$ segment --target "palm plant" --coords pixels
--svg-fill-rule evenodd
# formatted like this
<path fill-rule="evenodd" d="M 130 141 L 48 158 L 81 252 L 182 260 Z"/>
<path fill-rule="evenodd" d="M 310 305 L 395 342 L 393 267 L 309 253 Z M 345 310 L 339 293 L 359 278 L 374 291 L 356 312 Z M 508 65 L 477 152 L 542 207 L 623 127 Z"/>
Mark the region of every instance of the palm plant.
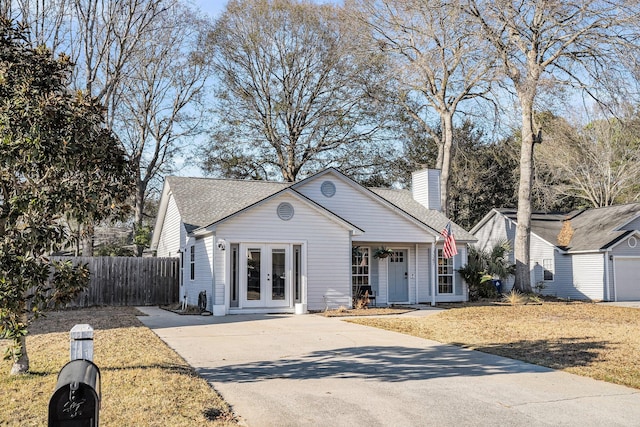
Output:
<path fill-rule="evenodd" d="M 467 264 L 457 271 L 469 286 L 469 299 L 473 301 L 482 298 L 494 298 L 499 295 L 492 281 L 495 276 L 503 281 L 515 273 L 515 265 L 509 263 L 508 256 L 511 249 L 510 245 L 508 241 L 499 241 L 491 248 L 483 250 L 477 248 L 473 246 L 469 248 Z"/>

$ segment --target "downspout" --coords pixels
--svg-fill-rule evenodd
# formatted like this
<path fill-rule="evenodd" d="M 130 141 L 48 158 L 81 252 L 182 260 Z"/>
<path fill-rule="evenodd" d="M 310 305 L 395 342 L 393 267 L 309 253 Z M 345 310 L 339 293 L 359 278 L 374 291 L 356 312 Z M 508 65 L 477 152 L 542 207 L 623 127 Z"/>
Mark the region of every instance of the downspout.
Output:
<path fill-rule="evenodd" d="M 419 246 L 416 242 L 415 249 L 415 265 L 414 269 L 415 271 L 414 275 L 415 295 L 415 303 L 417 304 L 419 303 L 418 290 L 418 282 L 419 278 L 418 267 L 418 258 L 419 260 L 418 253 Z"/>
<path fill-rule="evenodd" d="M 434 307 L 436 306 L 436 272 L 437 268 L 436 259 L 436 250 L 435 241 L 431 243 L 431 302 L 431 306 Z"/>
<path fill-rule="evenodd" d="M 609 279 L 609 273 L 610 249 L 606 249 L 604 254 L 604 258 L 605 264 L 604 263 L 605 271 L 605 299 L 606 301 L 610 301 L 610 295 L 609 288 L 610 284 Z"/>

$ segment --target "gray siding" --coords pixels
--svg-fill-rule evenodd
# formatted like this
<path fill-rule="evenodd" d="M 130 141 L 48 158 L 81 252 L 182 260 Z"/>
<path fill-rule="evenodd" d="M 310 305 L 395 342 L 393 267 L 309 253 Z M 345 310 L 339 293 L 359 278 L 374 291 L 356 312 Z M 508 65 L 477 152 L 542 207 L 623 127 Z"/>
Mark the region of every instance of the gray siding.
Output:
<path fill-rule="evenodd" d="M 220 239 L 213 235 L 209 237 L 211 240 L 212 246 L 214 273 L 213 281 L 214 285 L 214 293 L 215 297 L 214 304 L 219 305 L 224 305 L 226 296 L 226 281 L 231 279 L 227 279 L 226 262 L 226 257 L 228 253 L 230 253 L 231 248 L 228 243 L 225 251 L 218 249 L 217 244 Z"/>
<path fill-rule="evenodd" d="M 181 221 L 179 212 L 173 196 L 171 195 L 168 202 L 166 215 L 163 225 L 162 230 L 159 230 L 160 234 L 156 256 L 161 257 L 176 257 L 181 246 L 186 239 L 186 231 Z"/>
<path fill-rule="evenodd" d="M 638 217 L 621 228 L 621 229 L 628 230 L 640 230 L 640 217 Z"/>
<path fill-rule="evenodd" d="M 617 256 L 640 256 L 640 238 L 636 235 L 632 235 L 621 241 L 616 244 L 611 250 L 612 255 Z"/>
<path fill-rule="evenodd" d="M 200 238 L 196 240 L 191 239 L 190 243 L 195 244 L 195 275 L 192 281 L 190 277 L 190 245 L 185 253 L 184 276 L 184 286 L 187 297 L 187 303 L 191 305 L 197 305 L 199 293 L 206 290 L 207 298 L 207 309 L 212 310 L 213 294 L 213 289 L 212 285 L 213 281 L 212 251 L 211 238 Z"/>
<path fill-rule="evenodd" d="M 377 200 L 377 198 L 351 186 L 334 175 L 328 174 L 319 179 L 313 180 L 296 189 L 301 193 L 346 220 L 364 230 L 364 235 L 357 236 L 357 240 L 361 242 L 391 242 L 400 243 L 409 241 L 427 242 L 432 240 L 429 234 L 422 228 L 400 214 L 394 212 Z M 336 191 L 333 197 L 326 197 L 321 192 L 322 183 L 328 180 L 332 181 L 336 187 Z"/>
<path fill-rule="evenodd" d="M 509 254 L 509 263 L 515 263 L 515 257 L 513 249 L 514 245 L 516 229 L 516 224 L 501 214 L 495 212 L 484 225 L 473 233 L 478 240 L 474 245 L 477 249 L 484 250 L 491 248 L 499 242 L 506 240 L 510 242 L 512 249 Z M 512 289 L 514 282 L 514 278 L 510 277 L 503 283 L 502 292 L 508 292 Z"/>
<path fill-rule="evenodd" d="M 432 269 L 430 268 L 431 256 L 430 245 L 418 245 L 418 259 L 419 257 L 417 268 L 418 294 L 418 302 L 431 302 L 431 279 Z"/>
<path fill-rule="evenodd" d="M 307 266 L 307 302 L 309 310 L 320 310 L 324 308 L 324 296 L 326 295 L 337 305 L 350 306 L 351 296 L 351 244 L 348 230 L 298 199 L 286 194 L 270 200 L 218 226 L 215 234 L 228 242 L 298 242 L 303 235 L 306 242 Z M 287 221 L 280 220 L 276 212 L 278 205 L 285 201 L 291 203 L 294 208 L 294 217 Z"/>
<path fill-rule="evenodd" d="M 501 214 L 496 213 L 479 229 L 474 234 L 478 241 L 473 245 L 482 250 L 493 247 L 496 243 L 506 239 L 512 242 L 515 240 L 516 225 Z"/>
<path fill-rule="evenodd" d="M 532 288 L 537 283 L 544 280 L 544 260 L 551 260 L 551 264 L 553 269 L 553 281 L 546 282 L 547 286 L 554 286 L 556 281 L 563 281 L 556 273 L 557 267 L 555 258 L 557 252 L 556 248 L 536 235 L 532 233 L 530 243 L 530 264 L 531 282 Z"/>

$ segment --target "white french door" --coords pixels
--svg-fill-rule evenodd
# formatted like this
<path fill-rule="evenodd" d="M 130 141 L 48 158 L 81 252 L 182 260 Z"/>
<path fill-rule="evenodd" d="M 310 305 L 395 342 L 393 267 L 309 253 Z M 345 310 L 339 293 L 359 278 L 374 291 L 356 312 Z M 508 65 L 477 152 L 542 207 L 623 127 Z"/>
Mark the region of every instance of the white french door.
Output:
<path fill-rule="evenodd" d="M 289 245 L 283 244 L 245 244 L 244 248 L 245 256 L 242 268 L 243 273 L 241 283 L 242 307 L 291 307 L 291 274 Z"/>

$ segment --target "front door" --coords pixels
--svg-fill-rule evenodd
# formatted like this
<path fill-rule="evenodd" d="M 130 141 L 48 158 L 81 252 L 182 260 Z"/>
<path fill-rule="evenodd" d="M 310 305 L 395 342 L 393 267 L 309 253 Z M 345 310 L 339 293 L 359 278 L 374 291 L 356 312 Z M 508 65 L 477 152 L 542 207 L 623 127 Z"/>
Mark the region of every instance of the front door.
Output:
<path fill-rule="evenodd" d="M 408 290 L 407 250 L 395 250 L 388 258 L 388 280 L 389 302 L 400 302 L 405 303 L 409 301 Z"/>
<path fill-rule="evenodd" d="M 289 245 L 261 244 L 259 245 L 248 245 L 246 249 L 245 280 L 243 284 L 242 298 L 244 307 L 290 307 L 291 282 L 289 272 Z"/>

